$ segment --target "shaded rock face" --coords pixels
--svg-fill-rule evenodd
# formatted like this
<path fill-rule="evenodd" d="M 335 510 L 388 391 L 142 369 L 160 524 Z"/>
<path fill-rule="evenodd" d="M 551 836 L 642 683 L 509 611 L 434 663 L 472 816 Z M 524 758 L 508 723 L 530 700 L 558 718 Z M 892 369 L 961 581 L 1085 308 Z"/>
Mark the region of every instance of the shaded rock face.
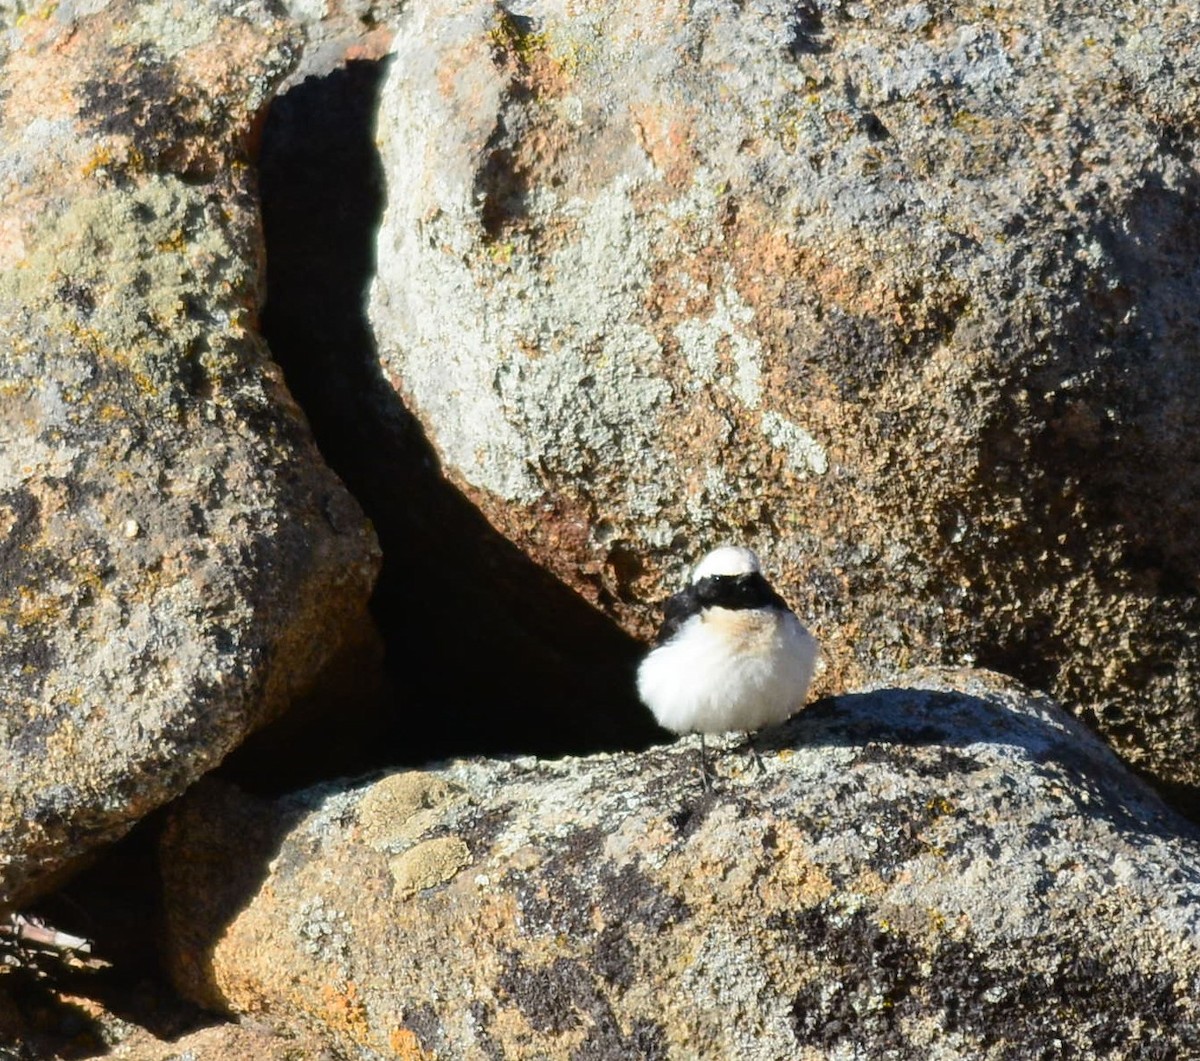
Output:
<path fill-rule="evenodd" d="M 449 475 L 531 556 L 640 636 L 657 621 L 651 605 L 681 585 L 688 562 L 730 537 L 755 547 L 827 652 L 826 690 L 916 662 L 976 660 L 1013 671 L 1087 712 L 1126 756 L 1169 782 L 1200 781 L 1193 689 L 1200 666 L 1196 636 L 1198 333 L 1197 175 L 1191 145 L 1198 95 L 1195 6 L 1119 4 L 1097 17 L 1087 5 L 711 4 L 663 8 L 466 4 L 411 6 L 400 21 L 378 126 L 388 193 L 371 310 L 384 369 L 424 425 Z"/>
<path fill-rule="evenodd" d="M 262 251 L 249 152 L 256 116 L 294 59 L 293 33 L 262 5 L 187 5 L 112 2 L 29 14 L 5 35 L 0 81 L 0 433 L 0 823 L 0 904 L 22 901 L 96 844 L 119 836 L 147 812 L 173 797 L 310 685 L 327 662 L 365 634 L 365 605 L 377 564 L 375 540 L 360 510 L 322 462 L 256 331 Z"/>
<path fill-rule="evenodd" d="M 373 765 L 415 764 L 450 755 L 515 753 L 558 754 L 644 746 L 661 734 L 634 691 L 634 671 L 643 646 L 503 537 L 444 475 L 419 425 L 382 376 L 364 306 L 374 268 L 375 236 L 384 207 L 383 177 L 373 136 L 378 94 L 389 63 L 356 60 L 324 76 L 310 77 L 277 97 L 264 124 L 260 160 L 264 230 L 270 263 L 262 330 L 327 459 L 367 512 L 379 537 L 385 558 L 371 606 L 387 649 L 388 674 L 402 708 L 391 713 L 377 747 L 385 752 Z"/>
<path fill-rule="evenodd" d="M 699 789 L 693 740 L 648 752 L 559 761 L 461 761 L 437 770 L 391 774 L 357 786 L 326 786 L 269 804 L 207 781 L 179 806 L 163 841 L 170 960 L 181 988 L 201 1004 L 304 1028 L 348 1055 L 370 1057 L 714 1057 L 780 1059 L 865 1056 L 1010 1058 L 1074 1053 L 1095 1057 L 1187 1055 L 1200 1048 L 1200 1015 L 1192 985 L 1200 970 L 1200 836 L 1121 767 L 1110 751 L 1058 708 L 981 671 L 913 674 L 902 686 L 838 697 L 808 710 L 765 740 L 765 775 L 735 746 L 715 757 L 721 783 L 708 795 Z"/>
<path fill-rule="evenodd" d="M 236 1025 L 181 1001 L 157 1011 L 149 1027 L 141 1026 L 129 1012 L 129 998 L 146 995 L 145 983 L 120 1002 L 110 999 L 107 1004 L 95 997 L 94 989 L 86 985 L 61 988 L 52 998 L 29 989 L 13 991 L 10 984 L 0 988 L 0 1057 L 5 1061 L 41 1061 L 45 1059 L 101 1057 L 117 1061 L 293 1061 L 299 1057 L 316 1061 L 336 1061 L 332 1054 L 324 1054 L 321 1042 L 297 1043 L 295 1036 L 275 1034 L 270 1028 L 247 1022 Z"/>

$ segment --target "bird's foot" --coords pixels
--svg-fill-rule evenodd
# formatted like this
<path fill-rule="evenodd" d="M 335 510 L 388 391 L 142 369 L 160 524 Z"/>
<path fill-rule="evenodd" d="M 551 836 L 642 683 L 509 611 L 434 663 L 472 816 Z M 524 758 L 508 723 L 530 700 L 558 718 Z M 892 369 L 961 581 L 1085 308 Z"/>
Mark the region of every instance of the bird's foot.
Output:
<path fill-rule="evenodd" d="M 767 774 L 767 767 L 760 753 L 757 743 L 757 733 L 749 731 L 746 735 L 741 747 L 748 751 L 753 758 L 757 769 L 757 773 L 761 776 Z"/>

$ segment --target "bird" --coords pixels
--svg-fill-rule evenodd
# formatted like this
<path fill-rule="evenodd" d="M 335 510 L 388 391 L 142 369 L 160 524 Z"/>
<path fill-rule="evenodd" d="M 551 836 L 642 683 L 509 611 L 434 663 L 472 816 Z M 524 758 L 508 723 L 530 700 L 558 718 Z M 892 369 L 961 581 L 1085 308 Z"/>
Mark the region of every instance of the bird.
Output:
<path fill-rule="evenodd" d="M 700 733 L 701 784 L 707 792 L 712 782 L 705 754 L 704 735 L 739 731 L 752 732 L 784 721 L 803 707 L 820 652 L 817 642 L 763 575 L 759 558 L 750 548 L 724 544 L 705 555 L 695 567 L 688 585 L 666 601 L 662 623 L 653 646 L 638 667 L 637 688 L 640 697 L 662 727 L 677 734 Z M 764 769 L 761 759 L 751 744 L 759 768 Z"/>

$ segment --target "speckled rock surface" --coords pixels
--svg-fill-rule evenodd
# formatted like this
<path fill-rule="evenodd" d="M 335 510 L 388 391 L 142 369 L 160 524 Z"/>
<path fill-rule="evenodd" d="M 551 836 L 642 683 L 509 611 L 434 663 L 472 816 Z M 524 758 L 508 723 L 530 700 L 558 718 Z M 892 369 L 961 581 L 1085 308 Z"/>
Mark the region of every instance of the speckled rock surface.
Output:
<path fill-rule="evenodd" d="M 281 87 L 281 92 L 309 77 L 322 77 L 350 62 L 381 59 L 388 52 L 393 32 L 392 27 L 402 3 L 398 0 L 281 0 L 283 12 L 292 24 L 302 32 L 304 39 L 298 62 Z"/>
<path fill-rule="evenodd" d="M 174 1039 L 159 1038 L 138 1028 L 112 1045 L 103 1055 L 111 1061 L 340 1061 L 337 1055 L 319 1040 L 277 1034 L 265 1026 L 251 1022 L 245 1025 L 221 1023 L 195 1031 Z"/>
<path fill-rule="evenodd" d="M 715 758 L 721 784 L 708 796 L 699 791 L 693 741 L 644 753 L 561 760 L 461 761 L 439 769 L 392 774 L 356 786 L 319 788 L 269 805 L 207 780 L 178 807 L 163 844 L 169 955 L 180 986 L 198 1002 L 330 1037 L 346 1056 L 492 1058 L 951 1058 L 1086 1057 L 1189 1056 L 1200 1048 L 1200 836 L 1121 767 L 1111 752 L 1061 710 L 982 671 L 913 673 L 901 686 L 826 700 L 765 737 L 765 776 L 742 749 L 729 748 Z"/>
<path fill-rule="evenodd" d="M 378 130 L 389 190 L 372 309 L 384 369 L 429 431 L 448 472 L 512 540 L 635 632 L 645 635 L 658 618 L 651 606 L 680 585 L 686 565 L 722 539 L 744 540 L 759 550 L 827 651 L 826 691 L 916 664 L 977 662 L 1019 675 L 1091 717 L 1125 756 L 1173 783 L 1200 782 L 1200 728 L 1197 724 L 1200 411 L 1200 289 L 1194 123 L 1200 100 L 1200 12 L 1195 4 L 971 3 L 761 3 L 508 5 L 456 2 L 411 5 L 399 24 Z"/>
<path fill-rule="evenodd" d="M 280 711 L 344 645 L 360 637 L 377 559 L 373 535 L 357 506 L 323 464 L 255 329 L 261 286 L 261 244 L 250 161 L 256 116 L 294 60 L 294 34 L 262 4 L 174 3 L 97 2 L 46 6 L 20 17 L 0 37 L 0 713 L 0 905 L 28 898 L 89 848 L 111 839 L 215 765 L 252 728 Z"/>

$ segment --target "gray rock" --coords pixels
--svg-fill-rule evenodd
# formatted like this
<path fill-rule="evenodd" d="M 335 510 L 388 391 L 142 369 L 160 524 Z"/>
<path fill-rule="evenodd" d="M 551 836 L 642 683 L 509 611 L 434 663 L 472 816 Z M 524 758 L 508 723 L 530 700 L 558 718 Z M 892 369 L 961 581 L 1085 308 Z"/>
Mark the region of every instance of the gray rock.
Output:
<path fill-rule="evenodd" d="M 0 472 L 0 893 L 0 906 L 29 899 L 98 844 L 115 838 L 212 767 L 252 729 L 281 712 L 333 658 L 366 639 L 365 605 L 379 560 L 372 532 L 358 507 L 323 463 L 256 330 L 262 254 L 249 153 L 250 127 L 295 57 L 291 32 L 262 5 L 151 3 L 113 2 L 30 12 L 6 37 L 0 83 Z"/>
<path fill-rule="evenodd" d="M 304 44 L 299 60 L 281 87 L 282 92 L 308 78 L 322 78 L 342 68 L 347 62 L 380 60 L 388 53 L 392 35 L 390 22 L 395 20 L 402 5 L 393 0 L 381 3 L 376 0 L 283 0 L 282 8 L 289 22 L 303 34 Z"/>
<path fill-rule="evenodd" d="M 177 807 L 163 843 L 169 959 L 183 991 L 204 1005 L 260 1016 L 329 1041 L 348 1057 L 496 1057 L 957 1058 L 1189 1056 L 1200 1049 L 1200 835 L 1128 773 L 1096 738 L 1053 704 L 981 671 L 911 674 L 900 686 L 828 699 L 763 737 L 765 774 L 736 746 L 716 756 L 722 783 L 709 795 L 699 789 L 693 740 L 636 754 L 560 760 L 464 761 L 260 802 L 210 780 Z"/>
<path fill-rule="evenodd" d="M 839 690 L 918 663 L 979 663 L 1019 674 L 1094 719 L 1123 755 L 1170 783 L 1200 784 L 1200 733 L 1192 691 L 1200 677 L 1195 575 L 1200 557 L 1200 374 L 1200 265 L 1194 219 L 1200 179 L 1189 144 L 1200 97 L 1199 9 L 1190 1 L 1152 7 L 1123 0 L 1101 12 L 1066 3 L 856 5 L 706 2 L 673 14 L 631 1 L 601 11 L 564 4 L 412 5 L 400 20 L 378 128 L 389 193 L 371 309 L 384 368 L 428 432 L 448 473 L 511 540 L 631 631 L 645 636 L 657 620 L 652 604 L 680 586 L 686 566 L 713 544 L 732 538 L 755 547 L 828 654 L 824 690 Z"/>

